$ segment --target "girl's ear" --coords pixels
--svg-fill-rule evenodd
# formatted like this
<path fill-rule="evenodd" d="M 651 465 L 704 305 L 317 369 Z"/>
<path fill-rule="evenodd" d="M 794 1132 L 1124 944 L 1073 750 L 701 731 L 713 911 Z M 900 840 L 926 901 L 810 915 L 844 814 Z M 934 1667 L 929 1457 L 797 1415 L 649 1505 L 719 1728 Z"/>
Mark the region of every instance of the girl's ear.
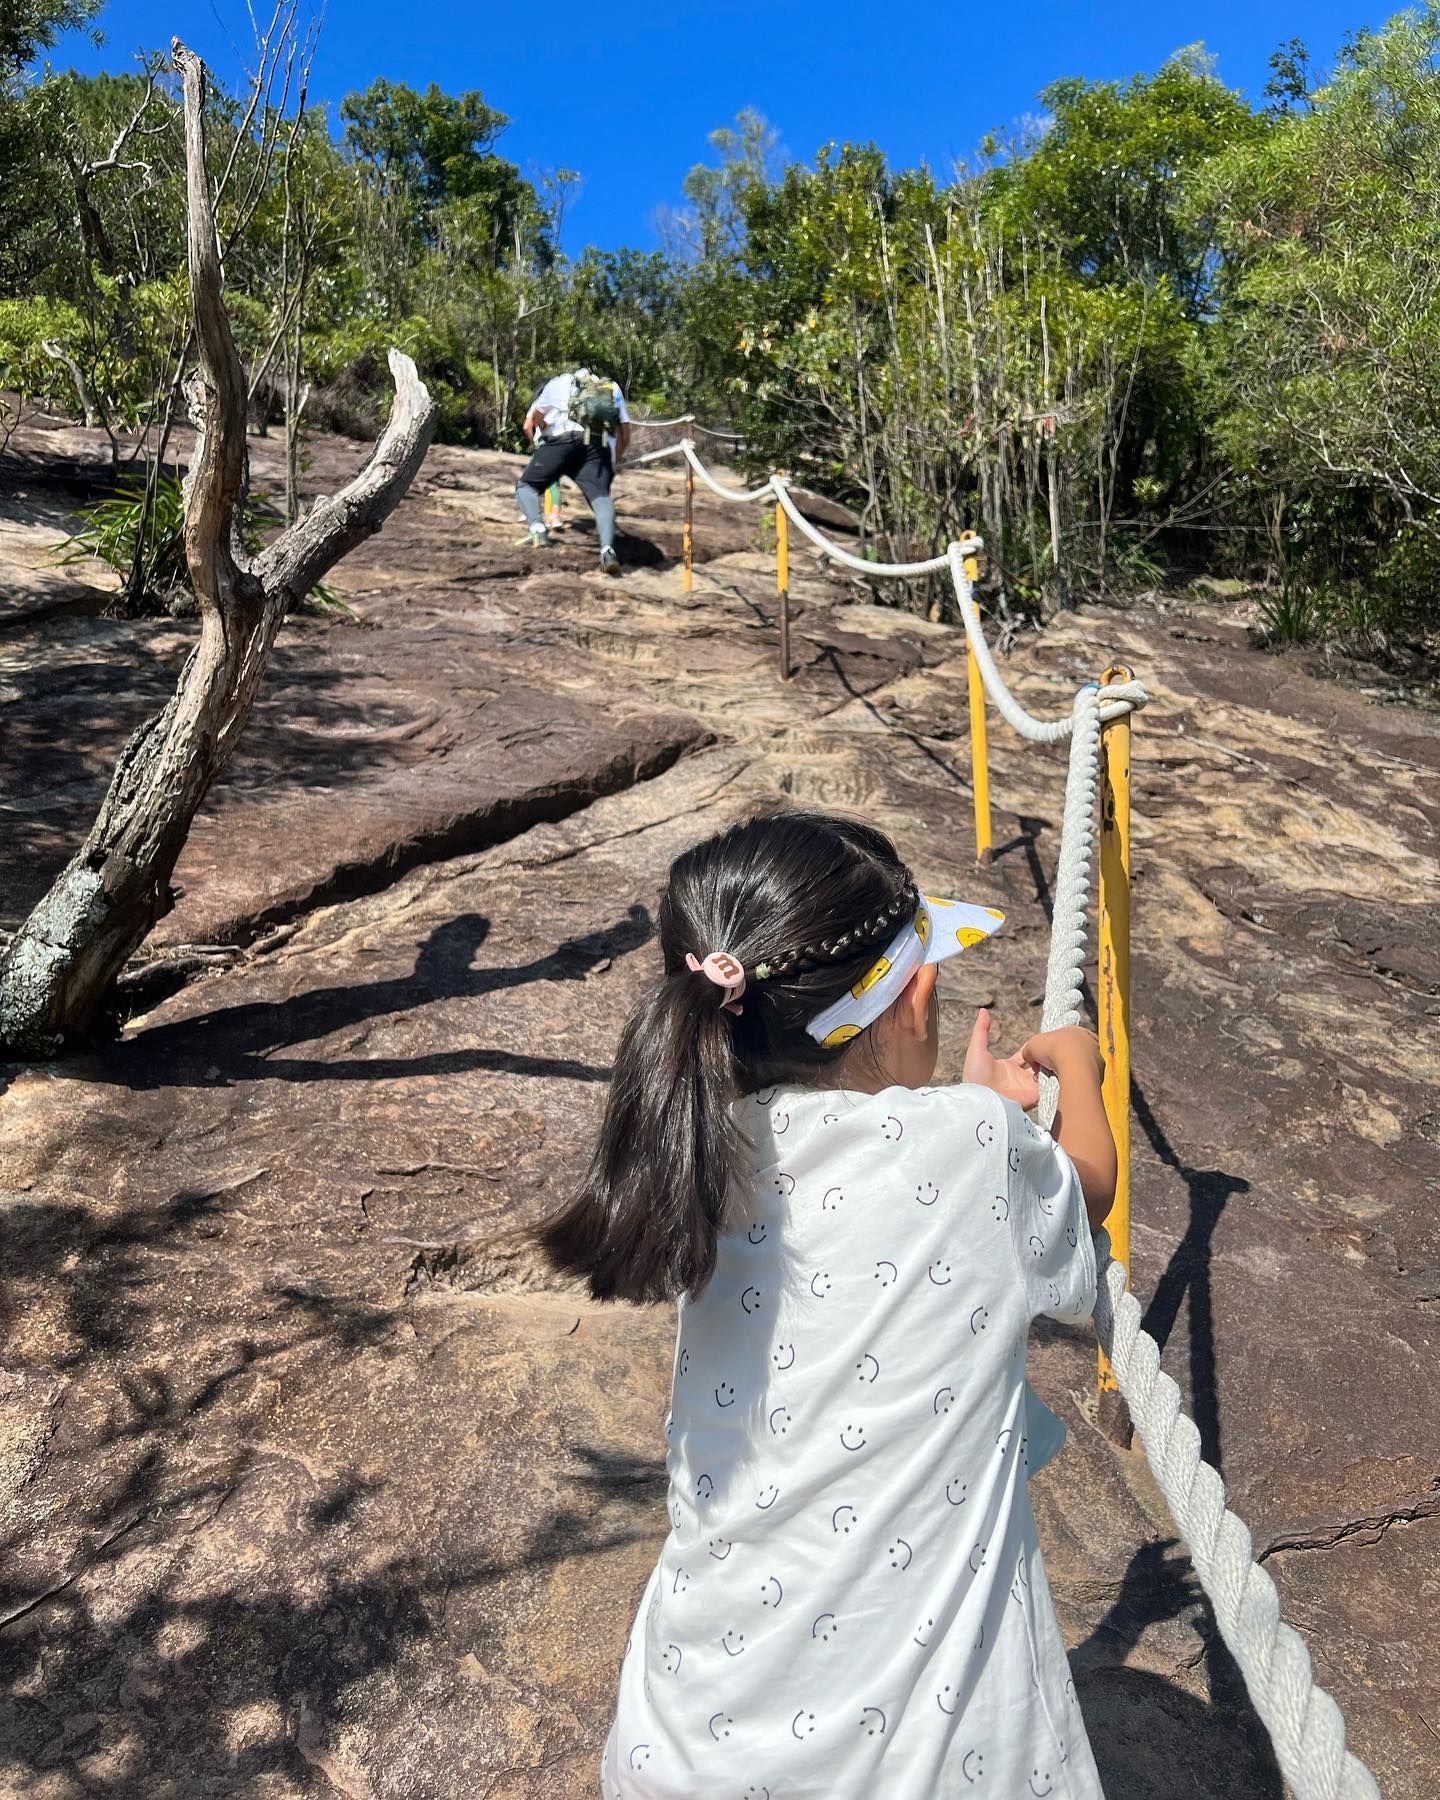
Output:
<path fill-rule="evenodd" d="M 929 1038 L 931 1001 L 936 985 L 937 973 L 935 965 L 924 964 L 912 977 L 894 1004 L 896 1024 L 902 1034 L 921 1042 Z"/>

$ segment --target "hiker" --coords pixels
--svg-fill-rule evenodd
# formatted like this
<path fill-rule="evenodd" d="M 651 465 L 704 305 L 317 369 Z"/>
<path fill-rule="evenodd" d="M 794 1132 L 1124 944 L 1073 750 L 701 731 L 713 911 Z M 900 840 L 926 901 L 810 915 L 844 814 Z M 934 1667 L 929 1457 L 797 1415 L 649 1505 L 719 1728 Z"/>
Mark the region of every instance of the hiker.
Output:
<path fill-rule="evenodd" d="M 549 543 L 549 534 L 542 516 L 542 494 L 563 476 L 568 476 L 581 488 L 595 516 L 600 546 L 600 566 L 607 574 L 619 576 L 620 564 L 614 547 L 615 513 L 611 493 L 612 476 L 626 453 L 630 435 L 629 413 L 619 385 L 582 368 L 552 378 L 541 389 L 523 423 L 524 434 L 537 447 L 517 483 L 516 497 L 528 527 L 529 542 L 538 547 Z"/>
<path fill-rule="evenodd" d="M 932 1086 L 938 1052 L 936 964 L 985 940 L 1004 920 L 996 910 L 926 897 L 881 831 L 823 814 L 779 811 L 733 827 L 676 860 L 657 916 L 663 967 L 624 1027 L 591 1167 L 573 1199 L 540 1228 L 547 1256 L 601 1299 L 680 1301 L 667 1456 L 669 1532 L 634 1621 L 601 1770 L 603 1800 L 710 1800 L 765 1793 L 828 1800 L 925 1800 L 971 1792 L 1102 1800 L 1049 1589 L 1028 1494 L 1028 1474 L 1057 1449 L 1064 1430 L 1030 1394 L 1024 1378 L 1027 1332 L 1038 1315 L 1072 1325 L 1091 1314 L 1097 1290 L 1092 1232 L 1112 1205 L 1117 1170 L 1094 1036 L 1076 1026 L 1039 1033 L 1005 1059 L 991 1049 L 989 1013 L 978 1013 L 959 1086 Z M 1031 1121 L 1041 1069 L 1058 1077 L 1061 1099 L 1053 1136 Z"/>

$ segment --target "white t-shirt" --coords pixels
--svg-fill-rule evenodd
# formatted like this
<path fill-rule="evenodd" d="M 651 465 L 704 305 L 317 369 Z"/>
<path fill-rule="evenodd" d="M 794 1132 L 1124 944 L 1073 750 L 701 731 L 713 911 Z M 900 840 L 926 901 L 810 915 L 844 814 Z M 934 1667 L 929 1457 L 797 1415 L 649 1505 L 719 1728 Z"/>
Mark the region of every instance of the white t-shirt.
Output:
<path fill-rule="evenodd" d="M 574 371 L 554 377 L 543 386 L 536 398 L 533 409 L 541 414 L 544 438 L 552 442 L 561 438 L 582 436 L 582 427 L 569 417 L 568 408 L 578 377 L 586 371 Z M 621 423 L 630 423 L 630 417 L 620 385 L 616 382 L 614 386 Z M 612 434 L 606 440 L 613 447 L 615 440 Z"/>
<path fill-rule="evenodd" d="M 986 1793 L 1008 1800 L 1100 1800 L 1101 1792 L 1047 1586 L 1028 1495 L 1025 1348 L 1032 1318 L 1083 1319 L 1095 1303 L 1095 1258 L 1078 1177 L 1065 1153 L 1017 1108 L 980 1086 L 858 1093 L 778 1088 L 740 1101 L 737 1118 L 753 1150 L 705 1290 L 681 1302 L 667 1459 L 671 1529 L 633 1626 L 602 1770 L 602 1800 L 935 1800 Z"/>

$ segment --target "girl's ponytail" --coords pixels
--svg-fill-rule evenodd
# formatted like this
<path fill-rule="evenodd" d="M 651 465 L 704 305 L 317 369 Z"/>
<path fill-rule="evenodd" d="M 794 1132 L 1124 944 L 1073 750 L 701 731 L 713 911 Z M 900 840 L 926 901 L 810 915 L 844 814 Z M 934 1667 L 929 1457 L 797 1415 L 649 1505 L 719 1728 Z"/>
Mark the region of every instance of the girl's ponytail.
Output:
<path fill-rule="evenodd" d="M 595 1298 L 658 1301 L 701 1287 L 714 1266 L 718 1233 L 738 1151 L 738 1134 L 730 1109 L 738 1093 L 738 1068 L 730 1015 L 721 1009 L 716 986 L 683 965 L 643 998 L 626 1025 L 618 1047 L 605 1114 L 588 1173 L 573 1200 L 542 1227 L 539 1240 L 558 1269 L 586 1278 Z"/>
<path fill-rule="evenodd" d="M 741 1140 L 732 1109 L 739 1095 L 782 1082 L 820 1083 L 844 1050 L 820 1046 L 806 1034 L 806 1024 L 861 978 L 919 903 L 913 881 L 886 836 L 872 828 L 819 813 L 773 813 L 730 828 L 675 860 L 658 914 L 665 976 L 641 1001 L 621 1036 L 605 1113 L 587 1175 L 573 1199 L 539 1228 L 538 1240 L 556 1269 L 586 1279 L 595 1298 L 654 1301 L 700 1290 L 714 1268 L 729 1186 L 739 1170 Z M 717 985 L 732 959 L 744 973 L 744 985 Z"/>

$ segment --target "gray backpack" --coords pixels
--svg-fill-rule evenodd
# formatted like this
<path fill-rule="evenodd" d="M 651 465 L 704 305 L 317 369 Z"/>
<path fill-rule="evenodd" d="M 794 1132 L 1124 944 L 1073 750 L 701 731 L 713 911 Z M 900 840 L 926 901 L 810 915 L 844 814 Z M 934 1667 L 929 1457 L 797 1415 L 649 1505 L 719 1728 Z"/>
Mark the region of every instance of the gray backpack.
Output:
<path fill-rule="evenodd" d="M 621 422 L 618 387 L 614 383 L 587 370 L 581 370 L 576 373 L 567 407 L 568 417 L 582 428 L 587 439 L 594 441 L 614 432 Z"/>

